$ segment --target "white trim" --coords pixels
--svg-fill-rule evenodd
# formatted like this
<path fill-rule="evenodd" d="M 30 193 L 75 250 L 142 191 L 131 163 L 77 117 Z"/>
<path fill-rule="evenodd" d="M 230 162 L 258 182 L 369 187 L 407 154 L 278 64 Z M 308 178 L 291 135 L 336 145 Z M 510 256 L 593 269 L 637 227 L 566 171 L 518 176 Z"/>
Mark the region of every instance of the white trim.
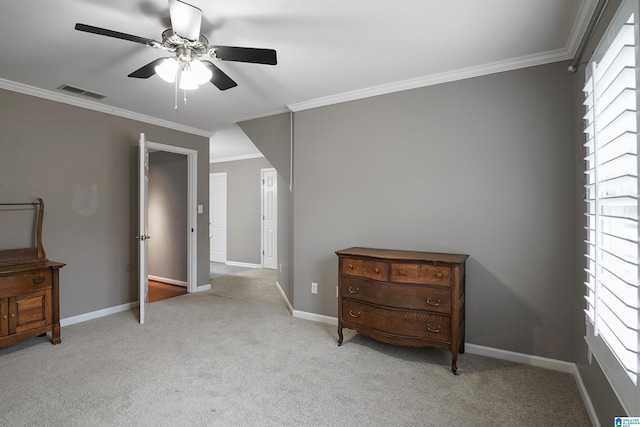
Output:
<path fill-rule="evenodd" d="M 262 268 L 262 264 L 256 264 L 241 262 L 230 261 L 226 261 L 225 263 L 226 265 L 242 267 L 251 268 Z"/>
<path fill-rule="evenodd" d="M 61 318 L 60 323 L 61 327 L 64 327 L 87 321 L 103 317 L 125 311 L 134 309 L 139 306 L 138 301 L 124 304 L 87 313 L 62 319 Z"/>
<path fill-rule="evenodd" d="M 293 315 L 294 310 L 293 309 L 292 305 L 290 304 L 289 300 L 278 282 L 277 280 L 276 282 L 276 286 L 281 296 L 282 297 L 289 312 Z"/>
<path fill-rule="evenodd" d="M 298 318 L 315 321 L 318 322 L 336 326 L 338 325 L 338 319 L 334 317 L 326 316 L 313 313 L 296 310 L 293 310 L 292 315 L 293 317 Z"/>
<path fill-rule="evenodd" d="M 185 287 L 188 287 L 188 282 L 167 278 L 157 276 L 153 275 L 148 275 L 148 279 L 152 280 L 169 284 L 174 285 Z"/>
<path fill-rule="evenodd" d="M 98 102 L 82 99 L 65 94 L 34 87 L 0 78 L 0 89 L 5 89 L 11 91 L 54 101 L 112 115 L 126 118 L 179 131 L 191 134 L 210 138 L 213 134 L 212 132 L 187 126 L 177 123 L 164 120 L 123 109 L 106 105 Z"/>
<path fill-rule="evenodd" d="M 251 154 L 246 154 L 234 156 L 225 157 L 210 159 L 210 163 L 219 163 L 233 161 L 245 160 L 258 158 L 262 158 L 265 156 L 261 153 L 249 153 Z"/>
<path fill-rule="evenodd" d="M 198 287 L 197 282 L 197 229 L 197 156 L 198 152 L 192 149 L 148 141 L 145 142 L 149 149 L 185 155 L 187 156 L 188 174 L 187 192 L 188 194 L 187 207 L 188 211 L 187 226 L 187 271 L 187 292 L 197 292 Z"/>
<path fill-rule="evenodd" d="M 206 291 L 211 289 L 211 285 L 210 283 L 208 284 L 199 285 L 191 292 L 199 292 Z"/>
<path fill-rule="evenodd" d="M 601 427 L 601 425 L 598 418 L 592 401 L 589 395 L 585 385 L 580 374 L 578 367 L 574 363 L 574 369 L 573 373 L 578 389 L 580 393 L 593 426 L 596 427 Z"/>
<path fill-rule="evenodd" d="M 553 51 L 507 60 L 428 76 L 362 89 L 287 105 L 290 110 L 294 112 L 325 106 L 407 90 L 429 86 L 476 77 L 524 68 L 572 59 L 571 55 L 564 48 Z"/>
<path fill-rule="evenodd" d="M 566 49 L 572 58 L 576 55 L 579 45 L 585 34 L 598 2 L 597 0 L 589 0 L 587 1 L 582 1 L 575 21 L 570 33 Z"/>
<path fill-rule="evenodd" d="M 575 364 L 559 360 L 509 351 L 500 349 L 492 348 L 469 343 L 465 343 L 465 350 L 469 353 L 498 359 L 510 361 L 527 365 L 568 373 L 574 373 L 575 368 Z"/>

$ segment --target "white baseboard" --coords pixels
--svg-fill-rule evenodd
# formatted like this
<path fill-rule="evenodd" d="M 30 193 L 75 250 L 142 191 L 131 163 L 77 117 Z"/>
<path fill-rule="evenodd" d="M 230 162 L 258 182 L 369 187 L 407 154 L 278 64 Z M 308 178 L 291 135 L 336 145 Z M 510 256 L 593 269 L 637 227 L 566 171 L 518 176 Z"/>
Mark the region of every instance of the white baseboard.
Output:
<path fill-rule="evenodd" d="M 338 325 L 338 319 L 334 317 L 326 316 L 313 313 L 296 310 L 292 310 L 293 317 L 309 320 L 336 326 Z"/>
<path fill-rule="evenodd" d="M 580 374 L 578 367 L 574 363 L 574 369 L 573 374 L 578 387 L 580 393 L 593 426 L 596 427 L 602 427 L 597 416 L 594 408 L 593 403 L 587 391 L 584 383 Z"/>
<path fill-rule="evenodd" d="M 209 283 L 210 284 L 197 285 L 195 291 L 194 289 L 194 293 L 210 290 L 211 288 L 211 284 Z"/>
<path fill-rule="evenodd" d="M 277 280 L 276 282 L 276 286 L 282 297 L 286 305 L 289 312 L 293 315 L 294 310 L 287 297 L 283 290 Z"/>
<path fill-rule="evenodd" d="M 176 280 L 152 275 L 148 275 L 148 278 L 151 280 L 157 281 L 170 284 L 184 287 L 188 287 L 188 283 L 185 281 Z"/>
<path fill-rule="evenodd" d="M 130 310 L 138 306 L 140 304 L 137 302 L 132 302 L 104 309 L 99 310 L 92 312 L 66 318 L 60 320 L 61 327 L 68 326 L 86 321 L 91 320 L 125 311 Z"/>
<path fill-rule="evenodd" d="M 251 268 L 262 268 L 262 264 L 256 264 L 241 262 L 230 261 L 226 261 L 225 263 L 226 265 L 242 267 Z"/>
<path fill-rule="evenodd" d="M 539 367 L 572 374 L 575 372 L 575 364 L 573 363 L 547 358 L 520 353 L 499 349 L 487 347 L 469 343 L 465 343 L 465 349 L 468 353 L 495 358 L 533 366 Z"/>

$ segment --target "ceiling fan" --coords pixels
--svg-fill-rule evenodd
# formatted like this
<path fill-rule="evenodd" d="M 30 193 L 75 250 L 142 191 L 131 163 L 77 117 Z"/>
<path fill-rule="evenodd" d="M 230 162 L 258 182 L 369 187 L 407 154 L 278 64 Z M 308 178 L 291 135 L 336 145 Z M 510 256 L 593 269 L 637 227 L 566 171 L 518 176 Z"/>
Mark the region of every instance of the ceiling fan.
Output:
<path fill-rule="evenodd" d="M 120 39 L 134 42 L 173 53 L 174 56 L 159 58 L 130 73 L 127 77 L 146 79 L 157 73 L 164 81 L 175 83 L 177 92 L 178 87 L 185 90 L 194 89 L 203 84 L 210 82 L 221 90 L 226 90 L 238 85 L 229 76 L 207 59 L 273 65 L 277 64 L 276 50 L 270 49 L 208 45 L 208 39 L 200 32 L 202 17 L 202 10 L 180 0 L 169 0 L 169 7 L 171 27 L 162 32 L 162 42 L 150 39 L 94 26 L 78 23 L 74 26 L 76 30 Z"/>

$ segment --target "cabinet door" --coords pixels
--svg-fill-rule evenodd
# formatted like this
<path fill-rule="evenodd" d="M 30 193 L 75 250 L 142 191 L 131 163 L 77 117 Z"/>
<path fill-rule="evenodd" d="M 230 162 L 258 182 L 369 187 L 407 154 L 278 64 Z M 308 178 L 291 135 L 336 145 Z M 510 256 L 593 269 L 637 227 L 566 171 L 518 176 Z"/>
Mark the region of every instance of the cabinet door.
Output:
<path fill-rule="evenodd" d="M 9 326 L 8 317 L 8 298 L 0 298 L 0 337 L 4 337 L 4 336 L 8 335 Z"/>
<path fill-rule="evenodd" d="M 51 289 L 46 289 L 38 291 L 19 295 L 9 298 L 9 334 L 19 333 L 40 327 L 43 327 L 51 324 L 52 320 Z"/>

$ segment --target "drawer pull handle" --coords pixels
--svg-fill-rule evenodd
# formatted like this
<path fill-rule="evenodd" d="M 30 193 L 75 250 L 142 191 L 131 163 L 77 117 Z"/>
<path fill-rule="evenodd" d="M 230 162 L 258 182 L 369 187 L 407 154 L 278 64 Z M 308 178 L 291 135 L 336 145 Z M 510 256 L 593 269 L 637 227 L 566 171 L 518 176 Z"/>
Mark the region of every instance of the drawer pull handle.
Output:
<path fill-rule="evenodd" d="M 349 286 L 348 288 L 348 292 L 352 294 L 356 294 L 360 292 L 358 291 L 361 289 L 357 288 L 353 289 L 353 288 Z"/>
<path fill-rule="evenodd" d="M 33 278 L 33 283 L 36 284 L 40 284 L 44 282 L 45 281 L 45 277 L 43 276 L 37 276 Z"/>
<path fill-rule="evenodd" d="M 7 314 L 3 315 L 3 319 L 7 319 L 9 317 L 6 315 Z"/>
<path fill-rule="evenodd" d="M 404 270 L 400 270 L 399 273 L 399 275 L 404 276 L 406 274 Z"/>
<path fill-rule="evenodd" d="M 435 329 L 431 328 L 431 327 L 428 323 L 427 327 L 428 331 L 434 333 L 439 333 L 441 331 L 441 327 L 439 326 Z"/>
<path fill-rule="evenodd" d="M 15 318 L 16 314 L 15 316 L 15 313 L 11 313 L 10 316 L 11 318 Z"/>
<path fill-rule="evenodd" d="M 427 298 L 426 301 L 427 304 L 435 307 L 439 306 L 441 302 L 440 298 L 439 300 L 438 298 L 436 302 L 434 302 L 429 298 Z"/>
<path fill-rule="evenodd" d="M 358 312 L 356 315 L 351 309 L 349 312 L 350 316 L 356 318 L 360 317 L 361 313 L 362 312 Z"/>
<path fill-rule="evenodd" d="M 374 273 L 378 273 L 381 271 L 377 268 L 376 267 L 374 271 L 376 272 Z"/>
<path fill-rule="evenodd" d="M 351 264 L 349 264 L 349 268 L 352 269 L 355 267 Z"/>
<path fill-rule="evenodd" d="M 437 272 L 436 275 L 437 278 L 442 278 L 443 274 L 441 272 Z"/>

